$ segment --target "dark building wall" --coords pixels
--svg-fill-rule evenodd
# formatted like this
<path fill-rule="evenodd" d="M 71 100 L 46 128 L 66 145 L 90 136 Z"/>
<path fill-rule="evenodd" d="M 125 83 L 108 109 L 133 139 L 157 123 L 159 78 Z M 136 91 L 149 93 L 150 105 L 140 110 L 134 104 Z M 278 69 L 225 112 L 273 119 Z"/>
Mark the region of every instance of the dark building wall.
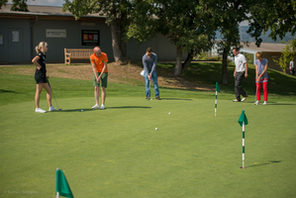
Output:
<path fill-rule="evenodd" d="M 31 36 L 30 32 L 31 25 L 29 20 L 15 19 L 0 19 L 0 36 L 2 36 L 2 38 L 3 44 L 0 44 L 0 63 L 19 63 L 28 62 L 29 59 L 30 61 L 31 55 Z M 19 35 L 15 35 L 15 33 L 17 34 Z M 14 40 L 17 39 L 19 40 Z"/>
<path fill-rule="evenodd" d="M 81 21 L 77 21 L 67 18 L 61 18 L 61 20 L 57 17 L 49 17 L 41 19 L 33 16 L 33 17 L 25 19 L 19 18 L 12 19 L 4 18 L 0 18 L 0 33 L 3 37 L 3 43 L 0 47 L 0 64 L 27 63 L 31 63 L 31 60 L 36 53 L 34 47 L 41 41 L 46 41 L 49 46 L 49 50 L 47 53 L 47 62 L 57 62 L 61 63 L 64 62 L 64 48 L 93 48 L 93 46 L 86 46 L 82 45 L 82 30 L 100 30 L 100 46 L 102 50 L 107 53 L 110 61 L 113 61 L 112 39 L 110 29 L 101 18 L 96 19 L 92 18 L 88 21 L 88 18 Z M 176 48 L 165 36 L 159 34 L 144 43 L 140 43 L 133 39 L 129 40 L 127 44 L 127 57 L 133 60 L 141 60 L 142 57 L 147 47 L 152 47 L 153 49 L 158 55 L 159 60 L 171 61 L 175 60 Z M 55 38 L 46 36 L 46 29 L 62 30 L 66 30 L 66 37 Z M 19 42 L 12 42 L 12 31 L 19 31 Z"/>
<path fill-rule="evenodd" d="M 93 46 L 86 46 L 82 45 L 82 35 L 81 30 L 100 30 L 100 46 L 105 53 L 110 54 L 108 58 L 113 61 L 113 57 L 110 55 L 113 54 L 111 42 L 112 43 L 110 30 L 104 22 L 92 22 L 68 21 L 36 21 L 33 26 L 33 44 L 37 45 L 39 41 L 44 41 L 48 42 L 49 48 L 47 55 L 49 62 L 64 62 L 64 48 L 93 48 Z M 67 34 L 66 38 L 46 38 L 46 29 L 65 29 Z"/>

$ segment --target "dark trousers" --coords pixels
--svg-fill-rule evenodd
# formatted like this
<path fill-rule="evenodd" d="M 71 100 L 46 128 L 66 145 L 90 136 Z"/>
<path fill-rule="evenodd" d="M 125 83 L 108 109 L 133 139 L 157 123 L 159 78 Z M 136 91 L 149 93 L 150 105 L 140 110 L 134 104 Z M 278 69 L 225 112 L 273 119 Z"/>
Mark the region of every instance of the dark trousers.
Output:
<path fill-rule="evenodd" d="M 236 98 L 240 101 L 240 95 L 244 96 L 242 97 L 247 97 L 247 95 L 245 91 L 242 86 L 242 82 L 244 79 L 245 72 L 236 72 L 235 81 L 235 94 Z"/>

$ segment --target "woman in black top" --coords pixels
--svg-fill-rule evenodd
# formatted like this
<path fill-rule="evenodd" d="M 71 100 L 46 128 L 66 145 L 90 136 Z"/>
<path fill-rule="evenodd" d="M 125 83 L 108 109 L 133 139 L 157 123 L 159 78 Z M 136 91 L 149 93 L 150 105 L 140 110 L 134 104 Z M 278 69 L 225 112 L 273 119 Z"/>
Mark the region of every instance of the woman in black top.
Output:
<path fill-rule="evenodd" d="M 46 42 L 40 42 L 35 48 L 37 55 L 33 58 L 32 63 L 36 66 L 35 75 L 36 86 L 35 103 L 35 112 L 42 113 L 43 113 L 47 112 L 39 107 L 40 95 L 43 87 L 47 92 L 47 99 L 49 107 L 49 111 L 55 111 L 55 109 L 52 105 L 51 98 L 51 88 L 48 81 L 48 77 L 46 75 L 46 56 L 45 54 L 48 50 L 48 46 Z"/>

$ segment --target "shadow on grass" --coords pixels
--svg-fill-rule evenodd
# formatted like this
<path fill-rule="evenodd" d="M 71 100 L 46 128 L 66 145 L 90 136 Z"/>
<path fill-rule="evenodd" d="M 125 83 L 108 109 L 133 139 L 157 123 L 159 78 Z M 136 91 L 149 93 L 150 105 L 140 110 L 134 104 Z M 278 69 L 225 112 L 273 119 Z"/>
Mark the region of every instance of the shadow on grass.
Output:
<path fill-rule="evenodd" d="M 116 106 L 114 107 L 108 107 L 104 110 L 111 109 L 148 109 L 153 107 L 145 106 Z M 55 111 L 53 112 L 84 112 L 98 110 L 100 109 L 95 109 L 87 108 L 89 109 L 83 108 L 81 109 L 68 109 L 62 110 L 64 109 Z"/>
<path fill-rule="evenodd" d="M 0 93 L 17 93 L 17 92 L 12 90 L 0 89 Z"/>
<path fill-rule="evenodd" d="M 282 162 L 278 160 L 272 160 L 274 161 L 270 161 L 262 163 L 254 164 L 247 166 L 247 168 L 256 167 L 260 166 L 264 166 L 274 164 Z"/>
<path fill-rule="evenodd" d="M 148 109 L 153 107 L 147 106 L 118 106 L 116 107 L 107 107 L 107 109 Z"/>
<path fill-rule="evenodd" d="M 182 101 L 180 100 L 188 101 L 192 101 L 192 99 L 180 98 L 161 98 L 161 100 L 169 100 Z"/>

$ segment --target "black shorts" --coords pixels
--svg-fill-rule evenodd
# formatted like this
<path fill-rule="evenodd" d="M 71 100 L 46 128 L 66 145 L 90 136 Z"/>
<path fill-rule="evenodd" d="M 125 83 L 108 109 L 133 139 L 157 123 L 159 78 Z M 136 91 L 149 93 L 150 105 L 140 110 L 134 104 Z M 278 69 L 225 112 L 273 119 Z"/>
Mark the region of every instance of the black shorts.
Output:
<path fill-rule="evenodd" d="M 42 72 L 36 71 L 35 74 L 35 78 L 36 84 L 43 83 L 48 83 L 48 81 L 46 77 L 46 74 Z"/>

